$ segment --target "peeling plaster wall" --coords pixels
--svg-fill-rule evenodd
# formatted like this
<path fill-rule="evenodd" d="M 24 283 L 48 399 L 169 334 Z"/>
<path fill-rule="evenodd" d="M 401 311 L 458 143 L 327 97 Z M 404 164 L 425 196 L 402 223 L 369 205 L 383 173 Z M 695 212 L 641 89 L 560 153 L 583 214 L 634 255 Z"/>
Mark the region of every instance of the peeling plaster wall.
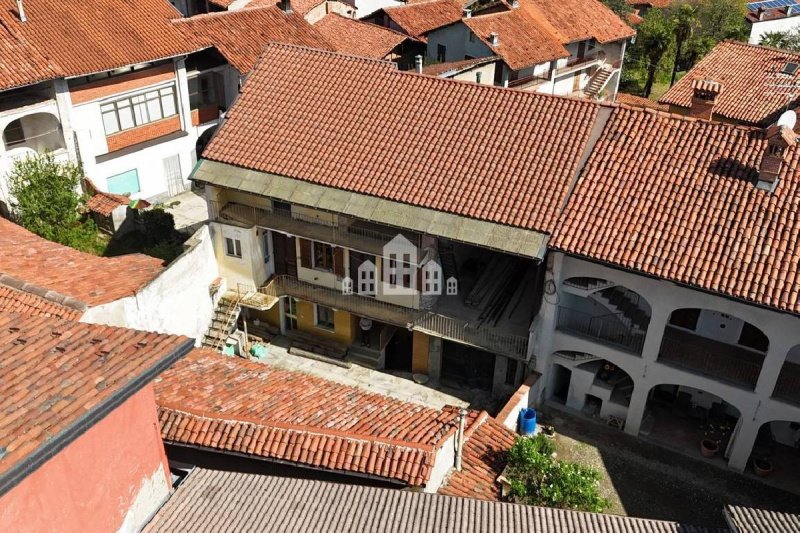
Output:
<path fill-rule="evenodd" d="M 200 340 L 211 322 L 215 304 L 209 293 L 209 286 L 219 275 L 212 242 L 208 227 L 203 225 L 187 243 L 189 249 L 172 263 L 163 273 L 133 296 L 88 309 L 81 320 L 85 322 L 118 326 L 156 332 L 183 335 Z"/>
<path fill-rule="evenodd" d="M 51 532 L 56 524 L 60 533 L 136 531 L 143 527 L 145 521 L 167 498 L 171 487 L 165 453 L 156 416 L 155 400 L 152 385 L 148 385 L 126 401 L 0 498 L 0 531 Z"/>

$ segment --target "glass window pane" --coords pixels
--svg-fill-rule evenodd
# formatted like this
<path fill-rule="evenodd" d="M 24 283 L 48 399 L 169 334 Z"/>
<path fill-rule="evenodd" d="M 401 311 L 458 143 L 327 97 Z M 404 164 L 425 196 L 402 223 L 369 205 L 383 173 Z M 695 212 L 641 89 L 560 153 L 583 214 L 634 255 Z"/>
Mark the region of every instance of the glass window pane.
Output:
<path fill-rule="evenodd" d="M 161 109 L 160 103 L 158 99 L 153 100 L 147 100 L 147 108 L 149 113 L 149 117 L 150 121 L 158 120 L 162 118 Z"/>
<path fill-rule="evenodd" d="M 121 129 L 127 129 L 131 128 L 135 126 L 132 109 L 129 105 L 124 107 L 120 107 L 118 111 L 118 115 Z"/>
<path fill-rule="evenodd" d="M 133 108 L 134 112 L 135 121 L 137 125 L 141 125 L 149 122 L 147 112 L 146 105 L 142 103 L 136 103 Z"/>
<path fill-rule="evenodd" d="M 117 123 L 116 115 L 113 111 L 102 114 L 103 122 L 105 131 L 107 135 L 112 134 L 116 132 L 120 129 Z"/>
<path fill-rule="evenodd" d="M 161 100 L 161 104 L 163 109 L 163 113 L 165 117 L 171 116 L 177 114 L 174 96 L 171 94 L 162 96 Z"/>
<path fill-rule="evenodd" d="M 137 169 L 136 171 L 135 169 L 107 178 L 107 182 L 108 192 L 116 194 L 136 193 L 140 192 L 140 188 Z"/>

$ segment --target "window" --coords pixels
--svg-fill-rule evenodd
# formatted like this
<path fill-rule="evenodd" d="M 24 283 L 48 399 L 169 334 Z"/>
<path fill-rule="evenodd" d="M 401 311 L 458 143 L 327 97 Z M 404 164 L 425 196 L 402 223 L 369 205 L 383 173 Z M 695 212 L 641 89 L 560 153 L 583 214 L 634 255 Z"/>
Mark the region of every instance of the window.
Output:
<path fill-rule="evenodd" d="M 438 44 L 437 47 L 437 61 L 441 62 L 445 62 L 446 60 L 446 46 L 442 44 Z"/>
<path fill-rule="evenodd" d="M 287 330 L 297 330 L 297 306 L 298 298 L 288 297 L 288 304 L 285 311 L 285 318 L 284 325 Z"/>
<path fill-rule="evenodd" d="M 129 97 L 105 104 L 100 106 L 105 132 L 109 135 L 172 116 L 177 115 L 177 104 L 174 84 L 170 86 Z"/>
<path fill-rule="evenodd" d="M 191 110 L 213 105 L 217 105 L 220 100 L 218 96 L 219 91 L 218 74 L 214 72 L 210 72 L 188 79 L 188 85 L 190 104 Z"/>
<path fill-rule="evenodd" d="M 315 325 L 321 328 L 330 330 L 334 330 L 334 310 L 328 307 L 323 306 L 319 305 L 315 305 Z"/>
<path fill-rule="evenodd" d="M 233 257 L 242 258 L 241 241 L 237 239 L 229 238 L 225 238 L 225 243 L 226 255 Z"/>
<path fill-rule="evenodd" d="M 781 71 L 782 74 L 793 75 L 795 74 L 798 69 L 798 63 L 788 62 L 787 62 Z"/>
<path fill-rule="evenodd" d="M 17 119 L 7 125 L 4 132 L 4 140 L 7 148 L 13 145 L 21 143 L 26 140 L 21 120 Z"/>
<path fill-rule="evenodd" d="M 312 256 L 313 262 L 312 267 L 316 269 L 331 271 L 333 270 L 333 250 L 331 246 L 327 244 L 318 242 L 313 242 L 313 251 Z"/>
<path fill-rule="evenodd" d="M 129 171 L 107 178 L 107 186 L 108 192 L 116 194 L 131 194 L 140 192 L 140 186 L 137 169 L 134 169 Z"/>

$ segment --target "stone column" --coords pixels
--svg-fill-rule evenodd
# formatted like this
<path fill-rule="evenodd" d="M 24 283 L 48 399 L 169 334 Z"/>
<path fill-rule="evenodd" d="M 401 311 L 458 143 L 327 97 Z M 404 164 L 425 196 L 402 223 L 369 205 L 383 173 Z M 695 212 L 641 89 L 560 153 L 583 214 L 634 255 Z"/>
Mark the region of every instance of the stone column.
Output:
<path fill-rule="evenodd" d="M 762 423 L 755 415 L 755 409 L 742 413 L 740 418 L 741 422 L 738 430 L 732 437 L 734 440 L 730 448 L 730 453 L 728 459 L 728 466 L 732 469 L 742 473 L 745 470 Z"/>
<path fill-rule="evenodd" d="M 788 352 L 798 343 L 797 339 L 788 339 L 782 338 L 772 332 L 769 336 L 770 344 L 759 375 L 755 389 L 755 393 L 759 398 L 766 399 L 771 397 L 774 391 L 779 375 L 787 356 Z"/>
<path fill-rule="evenodd" d="M 631 376 L 634 381 L 634 390 L 629 404 L 624 431 L 630 435 L 638 437 L 646 407 L 648 396 L 652 387 L 645 379 L 638 376 Z"/>
<path fill-rule="evenodd" d="M 441 376 L 442 354 L 443 342 L 441 338 L 431 336 L 429 346 L 428 373 L 429 379 L 431 384 L 437 384 Z"/>
<path fill-rule="evenodd" d="M 671 311 L 665 307 L 659 306 L 654 306 L 652 302 L 648 301 L 652 307 L 650 320 L 647 331 L 642 352 L 642 359 L 647 363 L 655 363 L 658 357 L 666 326 L 668 322 Z"/>

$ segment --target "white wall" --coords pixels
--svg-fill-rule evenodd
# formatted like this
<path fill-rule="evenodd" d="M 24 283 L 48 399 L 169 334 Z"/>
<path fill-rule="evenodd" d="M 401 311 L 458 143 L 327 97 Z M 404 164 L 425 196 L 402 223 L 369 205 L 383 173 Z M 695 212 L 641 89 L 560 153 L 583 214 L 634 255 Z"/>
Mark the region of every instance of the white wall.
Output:
<path fill-rule="evenodd" d="M 800 27 L 800 16 L 792 16 L 779 19 L 756 22 L 751 24 L 751 29 L 748 41 L 751 44 L 760 44 L 762 38 L 766 33 L 775 32 L 785 32 Z"/>
<path fill-rule="evenodd" d="M 474 57 L 488 57 L 494 55 L 490 48 L 484 44 L 481 40 L 476 37 L 472 42 L 468 39 L 471 32 L 467 26 L 460 22 L 433 31 L 428 34 L 427 55 L 429 59 L 436 60 L 438 45 L 443 44 L 446 48 L 446 62 L 463 60 L 468 55 Z"/>
<path fill-rule="evenodd" d="M 530 337 L 537 359 L 537 371 L 546 376 L 550 375 L 556 351 L 577 351 L 603 358 L 618 366 L 633 378 L 635 386 L 628 413 L 625 431 L 634 435 L 638 434 L 648 395 L 654 386 L 661 384 L 674 384 L 701 390 L 715 395 L 740 410 L 742 424 L 731 449 L 729 465 L 736 470 L 744 469 L 759 429 L 763 423 L 778 420 L 800 421 L 800 407 L 771 398 L 780 370 L 789 350 L 800 342 L 800 318 L 678 285 L 671 282 L 651 278 L 551 252 L 548 257 L 547 285 L 558 290 L 553 294 L 546 293 L 537 323 L 539 329 Z M 698 308 L 725 313 L 747 321 L 759 328 L 768 336 L 770 344 L 755 390 L 751 391 L 705 375 L 663 364 L 657 360 L 664 330 L 671 312 L 680 308 Z M 583 276 L 605 279 L 635 291 L 649 303 L 653 310 L 641 357 L 555 329 L 558 305 L 563 301 L 560 285 L 566 278 Z M 552 391 L 546 390 L 543 395 L 547 397 Z"/>
<path fill-rule="evenodd" d="M 203 226 L 185 243 L 190 247 L 163 272 L 135 295 L 88 309 L 80 321 L 84 322 L 126 327 L 135 329 L 188 336 L 200 342 L 211 321 L 215 303 L 209 293 L 209 286 L 219 275 L 210 232 L 208 226 Z"/>

